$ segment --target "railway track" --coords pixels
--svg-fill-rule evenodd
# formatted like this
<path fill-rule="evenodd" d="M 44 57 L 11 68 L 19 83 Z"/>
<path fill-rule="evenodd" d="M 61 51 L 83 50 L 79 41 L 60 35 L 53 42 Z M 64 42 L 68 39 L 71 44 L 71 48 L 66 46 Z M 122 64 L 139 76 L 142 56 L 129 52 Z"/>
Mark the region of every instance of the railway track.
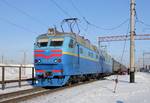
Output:
<path fill-rule="evenodd" d="M 34 88 L 26 90 L 19 91 L 10 93 L 8 93 L 0 95 L 0 103 L 16 103 L 30 99 L 40 96 L 47 94 L 48 94 L 62 90 L 73 87 L 81 85 L 90 83 L 98 80 L 89 80 L 91 81 L 82 82 L 73 84 L 70 86 L 61 87 L 57 88 L 47 88 L 49 87 L 45 88 Z"/>
<path fill-rule="evenodd" d="M 21 101 L 19 100 L 24 100 L 25 98 L 29 98 L 31 96 L 35 94 L 37 94 L 48 91 L 48 89 L 42 88 L 33 88 L 31 89 L 23 90 L 9 93 L 3 94 L 0 95 L 0 103 L 15 103 Z"/>

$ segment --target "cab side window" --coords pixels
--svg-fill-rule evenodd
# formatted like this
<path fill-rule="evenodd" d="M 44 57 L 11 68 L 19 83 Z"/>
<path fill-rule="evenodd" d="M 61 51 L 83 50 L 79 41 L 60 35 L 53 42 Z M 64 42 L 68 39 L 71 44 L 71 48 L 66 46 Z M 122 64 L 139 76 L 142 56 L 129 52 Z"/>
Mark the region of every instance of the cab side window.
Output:
<path fill-rule="evenodd" d="M 69 48 L 73 48 L 74 46 L 74 42 L 72 38 L 69 43 Z"/>
<path fill-rule="evenodd" d="M 81 48 L 79 50 L 81 55 L 82 53 L 83 55 L 83 49 Z"/>

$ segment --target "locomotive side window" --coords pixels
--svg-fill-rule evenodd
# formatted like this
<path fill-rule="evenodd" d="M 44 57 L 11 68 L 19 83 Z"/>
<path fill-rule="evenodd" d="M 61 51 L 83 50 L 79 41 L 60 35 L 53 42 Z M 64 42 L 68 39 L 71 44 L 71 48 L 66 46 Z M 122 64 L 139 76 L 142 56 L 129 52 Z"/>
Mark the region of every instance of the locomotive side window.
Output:
<path fill-rule="evenodd" d="M 90 57 L 90 52 L 88 52 L 88 56 Z"/>
<path fill-rule="evenodd" d="M 93 53 L 91 53 L 91 58 L 93 58 Z"/>
<path fill-rule="evenodd" d="M 92 58 L 93 58 L 93 53 L 92 52 L 88 52 L 88 56 Z"/>
<path fill-rule="evenodd" d="M 71 39 L 69 43 L 69 48 L 73 48 L 74 46 L 73 40 Z"/>
<path fill-rule="evenodd" d="M 63 44 L 63 39 L 52 39 L 50 43 L 50 46 L 62 46 Z"/>
<path fill-rule="evenodd" d="M 83 49 L 81 47 L 80 50 L 79 50 L 82 55 L 83 53 Z"/>
<path fill-rule="evenodd" d="M 96 59 L 98 59 L 98 55 L 96 53 Z"/>

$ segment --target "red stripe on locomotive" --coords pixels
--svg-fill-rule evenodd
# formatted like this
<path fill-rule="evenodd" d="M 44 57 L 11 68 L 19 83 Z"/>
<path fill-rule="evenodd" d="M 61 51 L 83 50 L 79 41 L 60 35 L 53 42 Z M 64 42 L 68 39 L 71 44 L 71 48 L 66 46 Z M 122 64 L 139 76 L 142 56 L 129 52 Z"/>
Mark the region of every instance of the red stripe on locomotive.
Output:
<path fill-rule="evenodd" d="M 47 59 L 54 57 L 59 57 L 63 55 L 61 54 L 52 54 L 48 56 L 43 54 L 35 54 L 35 57 L 41 57 Z"/>
<path fill-rule="evenodd" d="M 44 50 L 35 50 L 35 52 L 44 52 Z"/>
<path fill-rule="evenodd" d="M 52 72 L 59 73 L 57 72 L 62 72 L 62 70 L 52 70 Z"/>
<path fill-rule="evenodd" d="M 62 52 L 62 50 L 51 50 L 51 52 Z"/>
<path fill-rule="evenodd" d="M 46 71 L 44 70 L 36 70 L 36 72 L 41 72 L 42 73 Z"/>

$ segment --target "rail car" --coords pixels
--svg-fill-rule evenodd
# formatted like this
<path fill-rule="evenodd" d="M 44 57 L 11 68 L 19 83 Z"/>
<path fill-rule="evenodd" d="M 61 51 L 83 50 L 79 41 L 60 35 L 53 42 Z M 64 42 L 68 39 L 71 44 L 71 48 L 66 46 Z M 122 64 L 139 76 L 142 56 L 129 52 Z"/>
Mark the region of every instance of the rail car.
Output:
<path fill-rule="evenodd" d="M 77 82 L 81 80 L 92 78 L 100 78 L 101 74 L 109 74 L 113 72 L 112 66 L 113 64 L 113 60 L 110 55 L 108 55 L 105 51 L 99 50 L 96 46 L 92 45 L 88 39 L 84 39 L 84 37 L 78 35 L 72 32 L 60 32 L 55 29 L 51 28 L 48 33 L 40 35 L 36 38 L 36 40 L 34 48 L 34 63 L 36 74 L 36 85 L 44 87 L 45 86 L 62 86 L 67 84 L 71 82 Z"/>
<path fill-rule="evenodd" d="M 128 68 L 126 66 L 119 62 L 114 59 L 113 60 L 113 65 L 112 70 L 113 68 L 112 72 L 113 70 L 113 74 L 127 74 L 128 72 Z"/>

